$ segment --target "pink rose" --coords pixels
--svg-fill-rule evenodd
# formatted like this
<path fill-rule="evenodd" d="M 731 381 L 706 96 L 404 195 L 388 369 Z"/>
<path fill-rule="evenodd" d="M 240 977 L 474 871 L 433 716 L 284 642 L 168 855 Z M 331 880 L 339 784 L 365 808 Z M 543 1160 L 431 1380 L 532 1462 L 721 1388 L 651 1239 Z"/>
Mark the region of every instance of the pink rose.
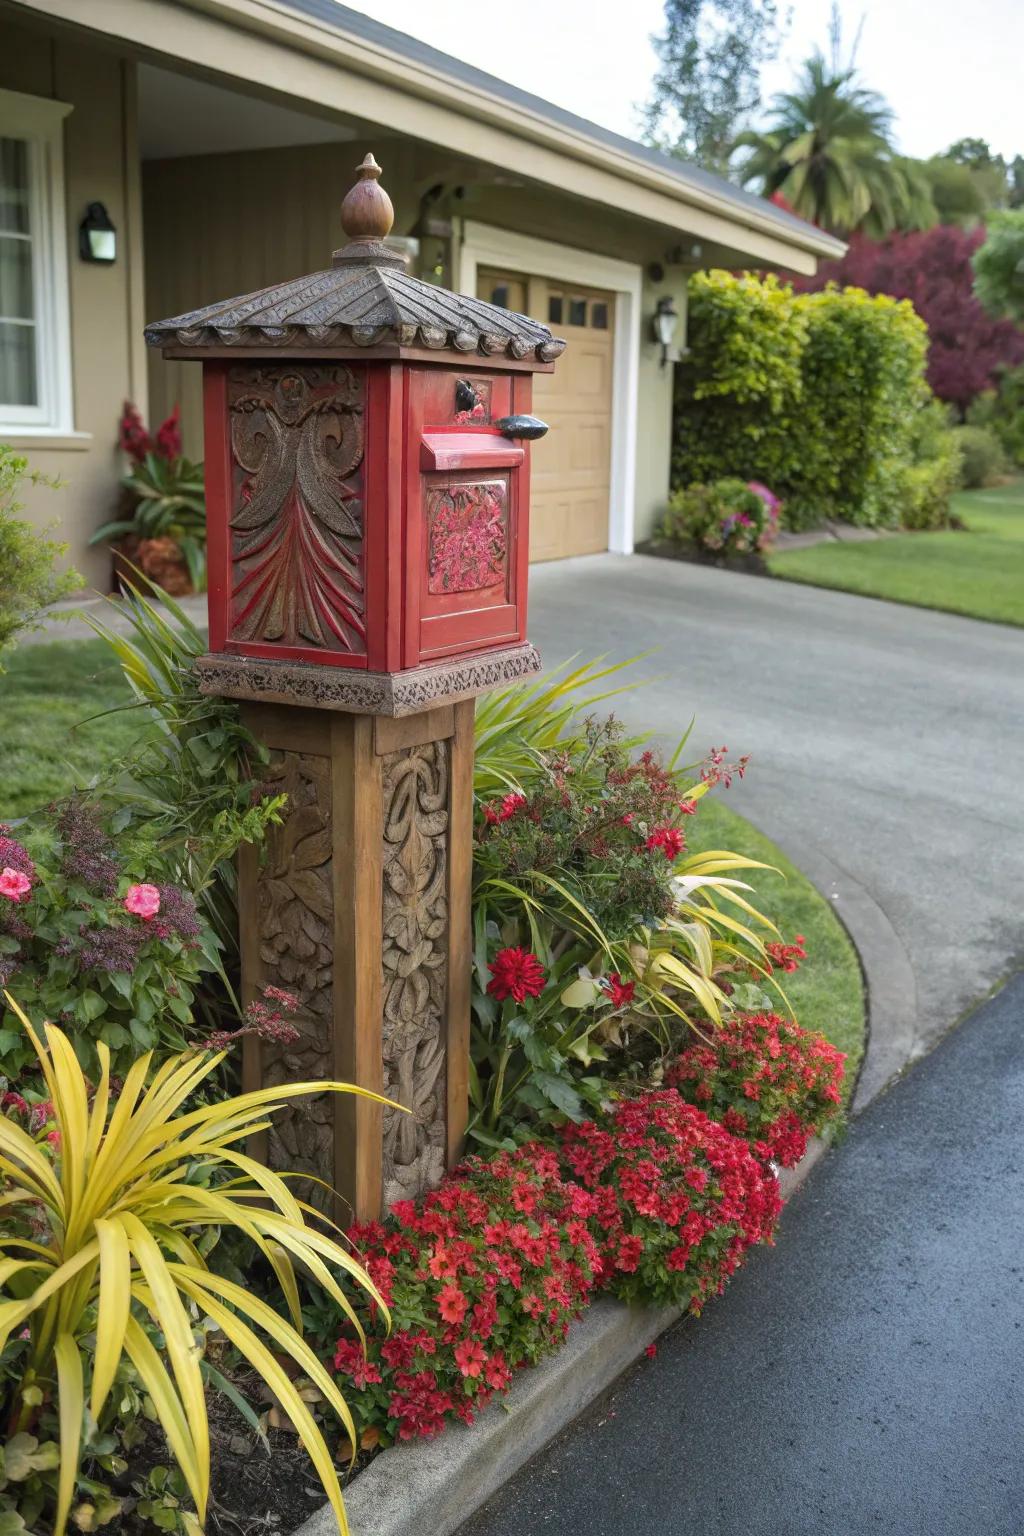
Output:
<path fill-rule="evenodd" d="M 157 915 L 160 909 L 160 895 L 158 887 L 143 883 L 130 886 L 124 899 L 124 906 L 126 910 L 148 922 Z"/>
<path fill-rule="evenodd" d="M 6 866 L 0 873 L 0 894 L 15 902 L 19 902 L 23 899 L 27 899 L 31 889 L 31 879 L 22 872 Z"/>

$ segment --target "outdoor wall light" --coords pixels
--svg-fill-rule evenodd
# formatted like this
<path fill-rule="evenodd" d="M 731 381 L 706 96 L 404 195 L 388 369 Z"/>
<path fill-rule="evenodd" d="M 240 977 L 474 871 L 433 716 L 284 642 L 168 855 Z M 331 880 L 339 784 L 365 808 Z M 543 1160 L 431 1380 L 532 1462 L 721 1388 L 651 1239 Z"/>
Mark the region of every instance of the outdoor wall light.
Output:
<path fill-rule="evenodd" d="M 104 205 L 100 202 L 93 202 L 88 205 L 86 214 L 79 227 L 79 248 L 81 259 L 91 263 L 112 264 L 116 259 L 116 229 L 111 221 Z"/>
<path fill-rule="evenodd" d="M 662 347 L 661 367 L 666 365 L 670 348 L 676 331 L 679 315 L 671 296 L 662 296 L 657 302 L 656 310 L 652 320 L 652 329 L 654 340 Z"/>

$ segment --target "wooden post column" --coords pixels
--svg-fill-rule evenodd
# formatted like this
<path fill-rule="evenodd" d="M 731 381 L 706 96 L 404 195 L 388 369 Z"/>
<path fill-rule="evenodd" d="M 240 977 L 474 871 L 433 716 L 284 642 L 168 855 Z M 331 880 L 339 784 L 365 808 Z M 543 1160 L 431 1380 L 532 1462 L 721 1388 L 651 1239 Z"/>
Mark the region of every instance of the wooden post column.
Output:
<path fill-rule="evenodd" d="M 395 718 L 251 703 L 243 706 L 244 722 L 272 753 L 266 787 L 289 796 L 282 825 L 272 830 L 263 857 L 246 849 L 240 873 L 243 983 L 246 1003 L 269 984 L 294 992 L 300 1000 L 299 1041 L 286 1048 L 250 1039 L 244 1064 L 245 1086 L 334 1077 L 383 1093 L 408 1114 L 350 1094 L 293 1102 L 278 1113 L 263 1152 L 271 1167 L 309 1173 L 338 1190 L 341 1221 L 377 1217 L 396 1200 L 415 1197 L 436 1184 L 461 1151 L 467 1117 L 471 939 L 473 704 L 472 700 Z M 329 1204 L 327 1190 L 314 1185 L 313 1203 Z"/>

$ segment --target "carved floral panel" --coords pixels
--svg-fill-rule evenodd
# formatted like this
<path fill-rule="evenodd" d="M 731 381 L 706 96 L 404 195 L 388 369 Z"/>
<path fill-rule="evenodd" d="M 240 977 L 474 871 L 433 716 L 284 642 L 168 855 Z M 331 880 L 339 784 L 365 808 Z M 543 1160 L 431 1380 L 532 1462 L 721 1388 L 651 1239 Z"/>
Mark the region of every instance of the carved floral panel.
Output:
<path fill-rule="evenodd" d="M 428 591 L 431 596 L 485 590 L 504 583 L 507 569 L 508 549 L 507 486 L 501 479 L 471 484 L 458 484 L 432 487 L 426 494 Z"/>
<path fill-rule="evenodd" d="M 364 375 L 342 365 L 251 365 L 234 366 L 228 379 L 235 504 L 231 521 L 231 640 L 365 655 L 365 594 L 363 544 Z"/>
<path fill-rule="evenodd" d="M 301 1006 L 294 1021 L 301 1035 L 293 1045 L 283 1046 L 266 1041 L 261 1046 L 263 1083 L 269 1087 L 285 1082 L 333 1077 L 333 893 L 331 875 L 331 760 L 325 756 L 275 751 L 263 778 L 271 792 L 289 796 L 280 826 L 270 828 L 255 892 L 261 978 L 295 993 Z M 306 1173 L 331 1183 L 334 1177 L 334 1100 L 328 1095 L 287 1102 L 273 1117 L 268 1149 L 270 1166 Z M 323 1209 L 329 1207 L 330 1197 L 319 1185 L 311 1185 L 303 1194 Z"/>
<path fill-rule="evenodd" d="M 383 923 L 383 1093 L 410 1111 L 383 1110 L 383 1189 L 385 1209 L 398 1199 L 412 1198 L 439 1183 L 446 1169 L 446 1020 L 448 972 L 448 858 L 450 742 L 438 741 L 388 754 L 383 760 L 383 858 L 382 881 Z"/>

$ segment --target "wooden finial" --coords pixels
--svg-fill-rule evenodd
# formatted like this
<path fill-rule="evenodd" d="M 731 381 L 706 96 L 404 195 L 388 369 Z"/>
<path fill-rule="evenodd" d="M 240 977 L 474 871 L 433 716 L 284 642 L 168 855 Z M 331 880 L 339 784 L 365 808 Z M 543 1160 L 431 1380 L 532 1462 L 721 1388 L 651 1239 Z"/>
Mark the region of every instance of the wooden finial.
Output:
<path fill-rule="evenodd" d="M 389 234 L 394 221 L 394 211 L 390 196 L 377 182 L 382 170 L 370 151 L 357 169 L 359 179 L 346 195 L 341 206 L 341 221 L 344 232 L 350 240 L 381 241 Z"/>

